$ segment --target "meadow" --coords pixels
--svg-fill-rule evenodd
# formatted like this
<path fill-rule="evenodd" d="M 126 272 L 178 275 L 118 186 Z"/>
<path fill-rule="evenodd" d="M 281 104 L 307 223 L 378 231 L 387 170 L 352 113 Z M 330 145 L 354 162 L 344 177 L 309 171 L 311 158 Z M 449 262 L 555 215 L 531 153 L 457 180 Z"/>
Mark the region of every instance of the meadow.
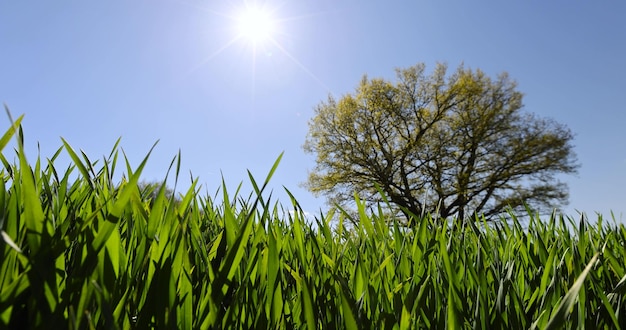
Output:
<path fill-rule="evenodd" d="M 112 328 L 169 328 L 192 329 L 227 328 L 342 328 L 351 329 L 466 328 L 483 329 L 626 328 L 626 227 L 599 217 L 592 222 L 556 214 L 542 218 L 530 212 L 523 221 L 510 214 L 493 223 L 477 217 L 474 221 L 438 221 L 426 215 L 414 217 L 412 227 L 386 214 L 384 206 L 371 210 L 355 196 L 357 214 L 337 208 L 309 222 L 293 194 L 290 201 L 274 201 L 266 188 L 280 161 L 280 156 L 262 182 L 249 175 L 254 192 L 250 195 L 227 191 L 225 183 L 214 196 L 201 195 L 197 180 L 179 196 L 167 196 L 165 184 L 169 177 L 178 182 L 181 155 L 175 156 L 161 186 L 140 187 L 142 171 L 149 159 L 149 154 L 134 168 L 116 144 L 108 157 L 94 161 L 65 142 L 51 158 L 28 161 L 21 142 L 20 116 L 0 139 L 2 158 L 0 201 L 0 328 L 67 328 L 71 329 Z M 67 168 L 55 168 L 55 161 L 63 152 L 70 156 L 73 164 Z M 17 138 L 16 152 L 4 150 L 12 138 Z M 114 180 L 121 170 L 123 179 Z"/>

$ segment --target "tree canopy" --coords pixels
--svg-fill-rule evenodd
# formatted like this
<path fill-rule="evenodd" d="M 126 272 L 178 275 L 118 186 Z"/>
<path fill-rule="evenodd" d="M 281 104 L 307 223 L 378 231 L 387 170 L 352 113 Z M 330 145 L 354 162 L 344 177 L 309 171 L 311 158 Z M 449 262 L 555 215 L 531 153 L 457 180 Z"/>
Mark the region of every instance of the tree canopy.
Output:
<path fill-rule="evenodd" d="M 480 70 L 465 69 L 462 65 L 450 75 L 445 64 L 440 64 L 428 75 L 423 63 L 408 68 L 396 70 L 397 80 L 393 82 L 364 76 L 354 93 L 345 95 L 338 99 L 331 96 L 315 108 L 315 114 L 309 123 L 309 131 L 303 149 L 316 156 L 316 167 L 310 172 L 306 187 L 314 193 L 326 195 L 331 202 L 343 203 L 352 200 L 355 191 L 363 199 L 372 202 L 380 201 L 379 189 L 406 214 L 418 215 L 426 212 L 442 217 L 456 216 L 461 219 L 477 213 L 488 217 L 498 214 L 510 207 L 516 211 L 528 205 L 537 209 L 552 208 L 566 203 L 568 196 L 567 186 L 556 177 L 560 173 L 576 173 L 578 166 L 572 143 L 573 134 L 566 126 L 548 118 L 542 118 L 523 109 L 522 93 L 518 91 L 516 82 L 504 72 L 493 79 Z"/>

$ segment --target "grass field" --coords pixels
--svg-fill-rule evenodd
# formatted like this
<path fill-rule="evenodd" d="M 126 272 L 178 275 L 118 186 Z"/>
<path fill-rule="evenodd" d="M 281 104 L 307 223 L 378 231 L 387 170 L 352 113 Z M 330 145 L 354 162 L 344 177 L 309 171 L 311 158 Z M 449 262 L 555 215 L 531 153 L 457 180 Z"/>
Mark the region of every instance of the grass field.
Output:
<path fill-rule="evenodd" d="M 166 197 L 164 185 L 153 200 L 146 199 L 152 192 L 139 190 L 138 182 L 149 155 L 134 169 L 115 146 L 108 158 L 95 162 L 65 143 L 51 159 L 28 161 L 20 144 L 20 117 L 1 139 L 2 159 L 0 202 L 0 328 L 138 328 L 305 328 L 388 329 L 429 328 L 528 329 L 581 328 L 600 329 L 626 328 L 626 227 L 616 222 L 575 220 L 555 214 L 542 220 L 531 214 L 527 223 L 509 215 L 493 225 L 480 221 L 444 225 L 426 216 L 415 220 L 415 226 L 406 229 L 379 209 L 369 213 L 357 198 L 358 220 L 338 209 L 308 224 L 295 198 L 280 205 L 264 190 L 277 167 L 280 157 L 262 182 L 249 177 L 256 193 L 246 198 L 221 188 L 219 198 L 199 195 L 196 184 L 178 198 Z M 66 169 L 55 168 L 54 161 L 62 153 L 68 153 L 74 164 Z M 17 155 L 3 149 L 16 134 L 18 138 Z M 168 176 L 178 177 L 180 154 L 172 162 Z M 124 173 L 122 183 L 112 180 L 120 170 Z"/>

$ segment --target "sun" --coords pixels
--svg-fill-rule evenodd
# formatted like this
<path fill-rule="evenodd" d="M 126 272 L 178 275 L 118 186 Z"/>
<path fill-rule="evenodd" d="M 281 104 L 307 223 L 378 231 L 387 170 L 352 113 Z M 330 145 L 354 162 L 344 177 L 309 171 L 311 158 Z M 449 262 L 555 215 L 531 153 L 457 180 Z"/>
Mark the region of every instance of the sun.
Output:
<path fill-rule="evenodd" d="M 260 44 L 272 39 L 275 31 L 275 21 L 272 17 L 269 11 L 265 10 L 262 8 L 251 6 L 246 6 L 238 16 L 237 19 L 237 27 L 240 38 L 244 39 L 253 44 Z"/>
<path fill-rule="evenodd" d="M 188 75 L 197 70 L 202 66 L 231 49 L 237 49 L 240 55 L 248 52 L 251 56 L 251 62 L 253 89 L 254 94 L 254 84 L 257 79 L 257 67 L 264 65 L 282 64 L 284 60 L 292 62 L 325 89 L 330 90 L 313 72 L 293 54 L 291 48 L 284 46 L 292 44 L 294 24 L 316 15 L 309 13 L 284 16 L 289 11 L 287 6 L 288 0 L 234 0 L 228 2 L 228 7 L 218 11 L 207 9 L 210 14 L 221 18 L 215 26 L 224 27 L 215 31 L 227 31 L 231 38 L 225 38 L 223 43 L 217 43 L 215 49 L 198 64 L 190 70 Z M 241 56 L 236 56 L 233 61 L 242 61 Z"/>

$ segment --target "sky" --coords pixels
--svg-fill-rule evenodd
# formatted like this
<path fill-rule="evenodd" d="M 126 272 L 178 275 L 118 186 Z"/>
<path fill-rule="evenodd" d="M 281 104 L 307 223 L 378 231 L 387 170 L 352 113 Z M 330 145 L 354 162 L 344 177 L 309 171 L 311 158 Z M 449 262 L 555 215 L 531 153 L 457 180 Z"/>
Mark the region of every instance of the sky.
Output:
<path fill-rule="evenodd" d="M 317 198 L 301 186 L 315 165 L 315 155 L 305 154 L 302 148 L 315 107 L 330 95 L 337 97 L 353 92 L 363 75 L 394 80 L 394 69 L 425 63 L 428 71 L 441 61 L 453 70 L 461 64 L 494 76 L 505 71 L 518 82 L 518 90 L 524 93 L 525 110 L 567 125 L 576 134 L 573 142 L 580 166 L 578 174 L 560 177 L 569 185 L 570 200 L 563 212 L 576 218 L 581 211 L 593 219 L 598 211 L 609 219 L 611 210 L 618 221 L 626 222 L 626 110 L 623 100 L 626 90 L 626 2 L 617 0 L 597 1 L 437 1 L 274 0 L 260 1 L 155 0 L 63 1 L 0 1 L 0 101 L 9 107 L 14 117 L 24 114 L 25 143 L 31 163 L 39 151 L 42 159 L 49 158 L 62 145 L 61 136 L 76 150 L 83 150 L 93 161 L 109 154 L 116 140 L 121 137 L 120 145 L 135 168 L 158 139 L 142 178 L 148 181 L 163 180 L 170 162 L 180 152 L 182 156 L 179 190 L 189 187 L 191 173 L 202 185 L 202 192 L 214 196 L 223 178 L 231 192 L 241 181 L 249 189 L 247 169 L 261 183 L 280 153 L 285 153 L 269 187 L 284 207 L 290 203 L 283 186 L 293 193 L 304 210 L 315 215 L 328 209 L 322 196 Z M 240 30 L 240 19 L 247 7 L 262 7 L 271 18 L 272 27 L 264 39 L 252 40 Z M 10 126 L 7 116 L 0 116 L 0 131 Z M 58 161 L 70 163 L 65 154 Z M 8 148 L 2 153 L 14 157 Z"/>

